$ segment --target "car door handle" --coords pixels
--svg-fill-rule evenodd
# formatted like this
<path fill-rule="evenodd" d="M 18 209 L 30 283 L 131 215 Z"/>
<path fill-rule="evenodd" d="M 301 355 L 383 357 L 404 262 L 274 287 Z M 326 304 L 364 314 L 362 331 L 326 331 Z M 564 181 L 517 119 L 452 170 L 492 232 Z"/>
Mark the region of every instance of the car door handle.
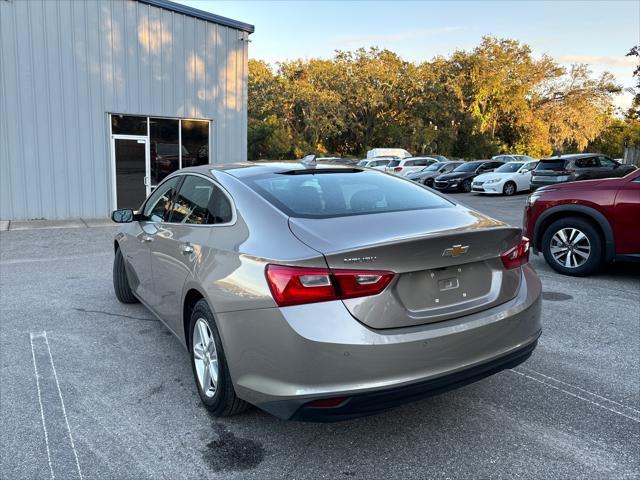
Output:
<path fill-rule="evenodd" d="M 194 252 L 194 249 L 192 245 L 188 244 L 184 244 L 180 247 L 182 255 L 183 254 L 186 255 L 190 254 Z"/>
<path fill-rule="evenodd" d="M 142 236 L 142 241 L 146 243 L 152 242 L 155 239 L 151 236 L 149 235 L 146 235 Z"/>

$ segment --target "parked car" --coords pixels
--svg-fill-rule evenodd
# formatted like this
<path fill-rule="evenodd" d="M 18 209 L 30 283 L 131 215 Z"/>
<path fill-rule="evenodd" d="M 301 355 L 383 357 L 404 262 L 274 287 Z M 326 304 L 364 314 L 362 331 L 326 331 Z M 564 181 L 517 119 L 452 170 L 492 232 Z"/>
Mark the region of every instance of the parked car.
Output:
<path fill-rule="evenodd" d="M 559 184 L 538 189 L 529 196 L 525 209 L 524 222 L 525 234 L 529 237 L 536 252 L 542 252 L 548 264 L 562 274 L 580 276 L 597 272 L 603 264 L 621 260 L 640 261 L 640 170 L 635 170 L 624 177 Z"/>
<path fill-rule="evenodd" d="M 389 162 L 385 168 L 385 172 L 401 176 L 421 170 L 425 167 L 437 162 L 436 159 L 429 157 L 408 157 L 410 158 L 396 159 Z"/>
<path fill-rule="evenodd" d="M 475 161 L 464 162 L 453 170 L 452 172 L 440 175 L 434 179 L 434 187 L 439 190 L 445 191 L 449 191 L 453 190 L 463 192 L 470 192 L 472 188 L 472 182 L 475 177 L 483 173 L 491 172 L 505 163 L 491 160 L 477 160 Z"/>
<path fill-rule="evenodd" d="M 375 170 L 296 162 L 194 167 L 176 172 L 161 183 L 135 214 L 132 210 L 116 210 L 111 217 L 123 225 L 114 240 L 113 280 L 116 297 L 125 304 L 140 300 L 173 332 L 188 351 L 200 400 L 216 417 L 238 413 L 250 402 L 280 418 L 323 421 L 339 420 L 368 414 L 466 384 L 521 363 L 532 353 L 540 333 L 541 283 L 528 262 L 529 244 L 519 229 L 459 205 L 419 185 Z"/>
<path fill-rule="evenodd" d="M 521 162 L 512 161 L 504 164 L 492 172 L 479 175 L 472 182 L 472 192 L 491 194 L 502 194 L 509 196 L 521 191 L 526 191 L 530 190 L 532 171 L 537 166 L 537 161 Z"/>
<path fill-rule="evenodd" d="M 533 190 L 542 186 L 572 181 L 616 177 L 622 177 L 636 168 L 632 165 L 623 165 L 601 154 L 585 153 L 583 154 L 572 154 L 547 158 L 540 161 L 533 173 L 531 184 Z"/>
<path fill-rule="evenodd" d="M 499 155 L 492 157 L 492 160 L 507 162 L 525 162 L 536 161 L 536 159 L 527 155 L 513 154 L 509 154 L 505 155 Z"/>
<path fill-rule="evenodd" d="M 397 157 L 376 157 L 371 159 L 366 159 L 360 160 L 357 164 L 358 166 L 372 168 L 378 170 L 385 171 L 386 166 L 388 165 L 390 161 L 397 159 Z"/>
<path fill-rule="evenodd" d="M 426 167 L 419 171 L 408 174 L 406 178 L 421 183 L 429 187 L 433 187 L 433 183 L 435 178 L 440 175 L 451 171 L 464 162 L 460 161 L 448 161 L 444 162 L 440 162 L 434 163 Z"/>

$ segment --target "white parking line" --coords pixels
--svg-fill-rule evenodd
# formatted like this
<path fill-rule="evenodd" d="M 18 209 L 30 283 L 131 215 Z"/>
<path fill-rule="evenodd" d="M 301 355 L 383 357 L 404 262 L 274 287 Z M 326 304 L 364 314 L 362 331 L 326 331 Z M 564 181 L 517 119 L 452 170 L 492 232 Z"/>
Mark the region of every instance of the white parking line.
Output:
<path fill-rule="evenodd" d="M 572 388 L 583 392 L 598 398 L 605 401 L 626 409 L 630 410 L 636 413 L 640 414 L 640 410 L 634 408 L 620 403 L 585 389 L 571 384 L 550 376 L 544 374 L 528 368 L 521 366 L 520 365 L 519 370 L 524 370 L 561 384 L 565 385 Z"/>
<path fill-rule="evenodd" d="M 61 479 L 78 478 L 82 480 L 83 476 L 69 423 L 65 405 L 46 332 L 30 333 L 30 339 L 39 401 L 48 461 L 52 480 L 56 478 L 55 471 Z"/>
<path fill-rule="evenodd" d="M 83 255 L 71 256 L 62 256 L 39 258 L 32 258 L 16 259 L 0 261 L 0 266 L 17 265 L 21 264 L 38 263 L 50 262 L 63 261 L 76 261 L 80 259 L 86 258 L 90 258 L 106 256 L 113 256 L 113 252 L 100 252 L 102 253 L 87 254 Z"/>
<path fill-rule="evenodd" d="M 633 417 L 614 409 L 593 401 L 581 396 L 564 389 L 558 387 L 549 383 L 513 369 L 510 369 L 509 371 L 554 389 L 562 392 L 573 397 L 599 407 L 608 411 L 629 419 L 637 423 L 640 423 L 640 419 Z"/>
<path fill-rule="evenodd" d="M 51 461 L 51 456 L 50 452 L 48 436 L 44 414 L 39 378 L 36 362 L 33 341 L 35 335 L 31 332 L 30 337 L 31 349 L 36 380 L 37 390 L 41 416 L 42 425 L 44 434 L 48 463 L 52 480 L 56 479 L 55 478 Z"/>

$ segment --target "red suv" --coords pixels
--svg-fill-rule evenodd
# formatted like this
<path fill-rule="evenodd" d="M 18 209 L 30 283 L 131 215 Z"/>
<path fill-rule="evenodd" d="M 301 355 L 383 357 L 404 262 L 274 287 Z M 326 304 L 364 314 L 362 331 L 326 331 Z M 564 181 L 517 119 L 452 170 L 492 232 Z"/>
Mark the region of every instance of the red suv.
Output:
<path fill-rule="evenodd" d="M 543 187 L 535 191 L 528 197 L 524 215 L 524 234 L 530 238 L 533 249 L 537 253 L 541 251 L 549 265 L 562 274 L 580 276 L 588 275 L 598 271 L 602 264 L 621 260 L 640 261 L 640 170 L 636 170 L 623 177 L 566 183 Z"/>

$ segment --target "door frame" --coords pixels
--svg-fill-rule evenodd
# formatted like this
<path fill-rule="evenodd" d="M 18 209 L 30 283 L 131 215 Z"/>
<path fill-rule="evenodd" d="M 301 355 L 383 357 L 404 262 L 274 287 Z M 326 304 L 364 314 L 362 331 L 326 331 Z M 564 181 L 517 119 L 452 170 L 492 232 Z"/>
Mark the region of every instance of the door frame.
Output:
<path fill-rule="evenodd" d="M 113 210 L 117 210 L 117 180 L 116 157 L 115 140 L 134 140 L 145 144 L 145 175 L 143 179 L 143 182 L 145 186 L 145 198 L 148 197 L 151 192 L 150 179 L 150 144 L 148 135 L 137 135 L 111 134 L 111 172 L 113 180 L 112 185 L 112 204 Z"/>

